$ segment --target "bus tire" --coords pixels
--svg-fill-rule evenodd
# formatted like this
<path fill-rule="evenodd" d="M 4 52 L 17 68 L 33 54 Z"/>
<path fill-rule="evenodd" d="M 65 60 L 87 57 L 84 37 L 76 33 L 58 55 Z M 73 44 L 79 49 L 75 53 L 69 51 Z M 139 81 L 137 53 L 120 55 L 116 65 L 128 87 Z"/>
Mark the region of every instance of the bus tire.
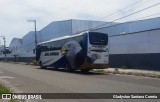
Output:
<path fill-rule="evenodd" d="M 43 69 L 48 68 L 44 66 L 43 67 L 41 60 L 39 63 L 40 68 Z"/>
<path fill-rule="evenodd" d="M 58 70 L 58 67 L 55 67 L 52 69 L 57 70 Z"/>
<path fill-rule="evenodd" d="M 91 70 L 89 69 L 81 69 L 81 72 L 83 73 L 87 73 Z"/>
<path fill-rule="evenodd" d="M 72 71 L 71 67 L 69 63 L 66 63 L 65 67 L 65 71 L 68 72 L 72 72 Z"/>

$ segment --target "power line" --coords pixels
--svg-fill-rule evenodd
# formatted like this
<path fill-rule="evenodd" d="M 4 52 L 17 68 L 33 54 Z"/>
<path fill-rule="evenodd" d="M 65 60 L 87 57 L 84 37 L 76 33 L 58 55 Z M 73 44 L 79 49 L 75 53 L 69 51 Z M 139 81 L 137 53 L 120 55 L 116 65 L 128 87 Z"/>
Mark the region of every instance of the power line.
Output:
<path fill-rule="evenodd" d="M 156 6 L 160 4 L 160 2 L 155 4 L 140 10 L 133 13 L 127 15 L 114 20 L 110 22 L 107 22 L 101 25 L 99 25 L 90 29 L 87 30 L 91 30 L 91 31 L 102 26 L 107 25 L 105 24 L 110 24 L 110 23 L 118 20 L 123 19 L 127 17 L 131 16 L 135 14 L 146 10 Z"/>
<path fill-rule="evenodd" d="M 138 3 L 143 3 L 144 4 L 143 2 L 146 2 L 146 0 L 139 0 L 139 1 L 137 1 L 132 4 L 131 4 L 126 7 L 122 9 L 118 10 L 113 13 L 111 13 L 108 15 L 107 16 L 101 17 L 100 18 L 96 18 L 91 20 L 99 20 L 99 19 L 104 19 L 104 18 L 107 18 L 112 16 L 114 15 L 117 13 L 124 11 L 126 9 L 134 6 L 137 5 Z M 92 26 L 92 22 L 87 25 L 90 27 Z M 132 10 L 131 8 L 130 10 Z M 144 1 L 142 2 L 142 1 Z M 148 0 L 147 0 L 148 1 Z M 89 28 L 88 29 L 89 29 Z"/>
<path fill-rule="evenodd" d="M 99 18 L 100 19 L 108 18 L 109 17 L 115 14 L 123 11 L 128 8 L 133 6 L 145 0 L 140 0 L 126 7 L 115 12 L 103 17 Z"/>
<path fill-rule="evenodd" d="M 133 20 L 131 21 L 135 21 L 146 18 L 158 15 L 160 14 L 160 12 L 146 16 Z"/>
<path fill-rule="evenodd" d="M 125 22 L 112 25 L 113 26 L 119 25 L 122 24 L 129 22 L 131 22 L 136 21 L 140 19 L 149 17 L 154 16 L 160 14 L 160 12 L 150 15 L 145 16 L 140 18 L 129 21 L 127 21 Z M 111 27 L 112 26 L 108 26 L 108 27 L 97 28 L 99 29 Z M 93 29 L 96 30 L 98 29 Z"/>

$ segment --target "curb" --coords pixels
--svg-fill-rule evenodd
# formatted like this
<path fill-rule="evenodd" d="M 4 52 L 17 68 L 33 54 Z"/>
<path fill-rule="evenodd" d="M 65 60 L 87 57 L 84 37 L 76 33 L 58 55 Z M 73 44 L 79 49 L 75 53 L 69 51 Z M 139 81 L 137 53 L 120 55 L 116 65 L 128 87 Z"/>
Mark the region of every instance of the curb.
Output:
<path fill-rule="evenodd" d="M 106 69 L 103 71 L 107 73 L 118 74 L 131 75 L 143 77 L 147 77 L 160 79 L 160 72 L 159 71 L 155 71 L 141 70 L 128 69 L 114 68 L 109 68 L 107 69 Z"/>

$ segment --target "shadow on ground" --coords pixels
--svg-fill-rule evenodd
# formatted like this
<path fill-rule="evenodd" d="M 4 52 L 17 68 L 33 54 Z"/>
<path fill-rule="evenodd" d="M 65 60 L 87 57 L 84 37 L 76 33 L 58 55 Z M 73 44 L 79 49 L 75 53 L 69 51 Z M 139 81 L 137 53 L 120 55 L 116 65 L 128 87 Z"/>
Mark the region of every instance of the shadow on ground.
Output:
<path fill-rule="evenodd" d="M 41 68 L 37 67 L 36 69 L 41 70 L 47 70 L 60 72 L 65 73 L 77 74 L 84 75 L 107 75 L 107 73 L 103 72 L 97 72 L 99 71 L 95 72 L 97 71 L 92 71 L 92 70 L 88 72 L 82 72 L 79 70 L 78 70 L 71 72 L 64 72 L 66 71 L 62 68 L 56 69 L 56 70 L 52 68 Z"/>

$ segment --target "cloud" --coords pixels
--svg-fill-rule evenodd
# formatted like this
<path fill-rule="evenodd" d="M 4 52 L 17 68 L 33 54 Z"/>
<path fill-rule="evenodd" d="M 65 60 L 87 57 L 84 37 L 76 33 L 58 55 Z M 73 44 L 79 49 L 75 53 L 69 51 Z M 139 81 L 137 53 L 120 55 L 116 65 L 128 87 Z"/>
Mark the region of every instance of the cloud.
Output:
<path fill-rule="evenodd" d="M 0 8 L 1 6 L 0 13 L 0 35 L 5 35 L 7 40 L 7 44 L 8 46 L 13 37 L 22 37 L 29 32 L 29 31 L 34 30 L 33 25 L 33 23 L 29 23 L 28 24 L 27 19 L 36 19 L 37 21 L 37 29 L 40 30 L 51 22 L 56 21 L 70 19 L 89 19 L 110 21 L 123 16 L 130 13 L 135 12 L 135 11 L 145 7 L 150 4 L 158 2 L 158 0 L 143 0 L 143 2 L 137 6 L 128 11 L 127 10 L 123 12 L 117 14 L 109 18 L 104 19 L 100 19 L 100 18 L 105 16 L 118 10 L 124 8 L 129 5 L 140 0 L 88 0 L 0 0 Z M 157 8 L 152 9 L 152 11 L 139 14 L 128 19 L 124 19 L 123 21 L 140 17 L 147 15 L 151 13 L 158 12 L 159 7 L 157 5 Z"/>

